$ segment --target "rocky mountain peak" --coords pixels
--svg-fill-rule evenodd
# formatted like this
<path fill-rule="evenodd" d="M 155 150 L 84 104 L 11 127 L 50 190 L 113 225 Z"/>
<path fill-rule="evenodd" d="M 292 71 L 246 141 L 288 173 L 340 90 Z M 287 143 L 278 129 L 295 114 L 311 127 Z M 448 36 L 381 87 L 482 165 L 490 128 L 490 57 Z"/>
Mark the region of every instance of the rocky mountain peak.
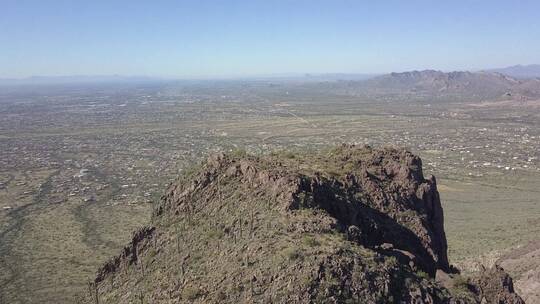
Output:
<path fill-rule="evenodd" d="M 183 302 L 212 303 L 262 302 L 267 303 L 479 303 L 483 298 L 490 301 L 492 293 L 509 294 L 519 299 L 504 279 L 502 284 L 487 284 L 481 279 L 455 283 L 461 278 L 455 269 L 449 265 L 442 209 L 435 177 L 424 178 L 421 159 L 406 150 L 390 148 L 377 149 L 345 145 L 328 150 L 306 153 L 283 152 L 257 157 L 242 153 L 216 154 L 171 184 L 154 209 L 152 226 L 137 231 L 129 245 L 100 269 L 85 298 L 87 302 L 96 299 L 111 303 L 127 303 L 145 299 L 153 303 Z M 441 283 L 436 277 L 446 277 Z"/>

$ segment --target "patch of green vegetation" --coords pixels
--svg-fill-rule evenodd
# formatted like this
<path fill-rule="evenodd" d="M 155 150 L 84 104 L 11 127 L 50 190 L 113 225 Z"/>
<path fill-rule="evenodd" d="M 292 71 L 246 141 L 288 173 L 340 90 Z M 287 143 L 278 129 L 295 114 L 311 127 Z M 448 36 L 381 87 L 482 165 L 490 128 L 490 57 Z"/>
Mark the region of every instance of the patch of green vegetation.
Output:
<path fill-rule="evenodd" d="M 291 261 L 293 261 L 302 260 L 304 257 L 302 251 L 298 248 L 291 247 L 287 247 L 282 251 L 282 255 L 287 259 Z"/>
<path fill-rule="evenodd" d="M 308 235 L 306 235 L 302 237 L 302 243 L 310 247 L 316 247 L 320 245 L 320 243 L 314 236 Z"/>
<path fill-rule="evenodd" d="M 466 302 L 470 302 L 474 301 L 475 297 L 470 287 L 470 283 L 468 278 L 462 275 L 457 275 L 452 278 L 452 281 L 453 285 L 449 290 L 450 294 L 455 297 L 461 299 L 468 301 Z"/>
<path fill-rule="evenodd" d="M 180 176 L 181 179 L 186 180 L 192 177 L 198 172 L 200 171 L 203 165 L 203 163 L 194 163 L 190 165 L 185 167 L 182 171 L 182 173 Z"/>
<path fill-rule="evenodd" d="M 296 153 L 295 153 L 292 151 L 286 151 L 283 153 L 283 157 L 290 159 L 294 159 L 296 157 Z"/>
<path fill-rule="evenodd" d="M 247 150 L 244 148 L 236 147 L 238 148 L 234 148 L 230 153 L 233 157 L 238 159 L 241 158 L 245 158 L 248 154 Z"/>
<path fill-rule="evenodd" d="M 326 234 L 328 236 L 335 241 L 340 242 L 347 241 L 346 238 L 345 234 L 340 232 L 336 230 L 332 230 L 330 233 Z"/>
<path fill-rule="evenodd" d="M 222 239 L 224 235 L 224 232 L 221 230 L 217 228 L 211 228 L 205 232 L 205 235 L 206 239 Z"/>
<path fill-rule="evenodd" d="M 431 279 L 428 273 L 425 272 L 421 270 L 417 270 L 415 273 L 417 277 L 425 280 L 429 280 Z"/>
<path fill-rule="evenodd" d="M 199 288 L 188 286 L 189 287 L 185 287 L 182 291 L 182 297 L 190 301 L 193 301 L 200 297 L 204 295 L 204 294 Z"/>
<path fill-rule="evenodd" d="M 399 266 L 399 263 L 396 257 L 392 256 L 389 256 L 384 259 L 385 265 L 389 266 L 390 267 L 397 267 L 398 264 Z"/>
<path fill-rule="evenodd" d="M 146 259 L 149 260 L 150 260 L 156 256 L 157 252 L 155 248 L 151 247 L 152 248 L 149 248 L 146 254 Z"/>

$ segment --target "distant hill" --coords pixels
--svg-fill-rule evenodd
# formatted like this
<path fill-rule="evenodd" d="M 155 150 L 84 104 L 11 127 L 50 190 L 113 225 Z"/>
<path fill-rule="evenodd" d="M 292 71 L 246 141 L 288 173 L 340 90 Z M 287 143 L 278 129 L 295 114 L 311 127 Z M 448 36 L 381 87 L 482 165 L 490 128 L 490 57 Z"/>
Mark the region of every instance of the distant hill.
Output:
<path fill-rule="evenodd" d="M 398 73 L 393 73 L 365 81 L 367 85 L 374 88 L 380 88 L 390 90 L 398 90 L 418 92 L 431 92 L 438 93 L 451 92 L 467 94 L 480 94 L 487 95 L 492 94 L 499 95 L 503 94 L 514 86 L 519 84 L 518 80 L 496 73 L 483 73 L 461 72 L 463 71 L 445 73 L 445 72 L 429 70 L 417 71 Z"/>
<path fill-rule="evenodd" d="M 487 70 L 490 72 L 495 72 L 503 74 L 512 77 L 520 79 L 540 78 L 540 64 L 532 64 L 530 65 L 518 65 L 502 68 Z"/>
<path fill-rule="evenodd" d="M 453 100 L 472 101 L 516 98 L 521 99 L 533 99 L 540 98 L 540 81 L 535 79 L 529 80 L 520 80 L 497 72 L 470 72 L 466 71 L 446 72 L 431 70 L 423 70 L 388 74 L 362 81 L 354 81 L 342 82 L 333 86 L 341 94 L 367 96 L 377 98 L 408 100 L 406 99 L 427 100 Z"/>

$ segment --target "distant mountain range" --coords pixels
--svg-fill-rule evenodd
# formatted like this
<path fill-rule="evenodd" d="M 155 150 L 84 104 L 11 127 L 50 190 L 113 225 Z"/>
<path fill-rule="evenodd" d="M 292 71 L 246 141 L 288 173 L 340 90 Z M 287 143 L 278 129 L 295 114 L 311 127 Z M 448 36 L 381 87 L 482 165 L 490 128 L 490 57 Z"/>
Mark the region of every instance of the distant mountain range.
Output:
<path fill-rule="evenodd" d="M 540 78 L 540 64 L 533 64 L 529 65 L 518 65 L 502 68 L 486 70 L 489 72 L 495 72 L 499 73 L 516 78 L 522 79 L 533 78 Z"/>
<path fill-rule="evenodd" d="M 499 73 L 476 73 L 463 71 L 445 73 L 440 71 L 430 70 L 417 71 L 398 73 L 393 73 L 374 78 L 366 81 L 365 84 L 370 87 L 401 91 L 426 92 L 430 91 L 437 92 L 462 92 L 489 93 L 496 91 L 500 93 L 504 93 L 512 87 L 518 85 L 519 81 Z"/>
<path fill-rule="evenodd" d="M 361 81 L 345 81 L 330 85 L 341 94 L 400 100 L 406 99 L 447 100 L 459 100 L 468 101 L 502 99 L 535 99 L 540 98 L 540 79 L 518 79 L 496 72 L 470 72 L 466 71 L 446 72 L 431 70 L 423 70 L 388 74 Z"/>
<path fill-rule="evenodd" d="M 351 96 L 361 96 L 366 98 L 383 99 L 389 101 L 411 100 L 426 101 L 444 101 L 448 100 L 461 101 L 506 100 L 523 100 L 540 99 L 540 76 L 540 65 L 529 65 L 527 66 L 517 66 L 477 72 L 463 71 L 445 72 L 434 70 L 411 71 L 374 76 L 366 74 L 308 74 L 285 77 L 275 77 L 270 79 L 292 80 L 304 82 L 307 88 L 313 92 L 330 93 Z M 131 83 L 164 81 L 164 79 L 148 77 L 111 75 L 113 76 L 69 76 L 47 77 L 33 77 L 22 79 L 0 79 L 0 85 L 28 85 L 61 84 L 112 83 Z M 238 81 L 249 81 L 251 78 L 245 78 Z"/>

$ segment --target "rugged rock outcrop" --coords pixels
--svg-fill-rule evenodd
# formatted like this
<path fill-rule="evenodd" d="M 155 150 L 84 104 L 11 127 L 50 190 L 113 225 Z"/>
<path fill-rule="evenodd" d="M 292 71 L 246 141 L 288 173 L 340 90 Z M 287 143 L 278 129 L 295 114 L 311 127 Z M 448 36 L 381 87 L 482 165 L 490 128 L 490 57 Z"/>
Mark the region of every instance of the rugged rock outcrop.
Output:
<path fill-rule="evenodd" d="M 489 269 L 483 269 L 480 275 L 476 280 L 476 284 L 479 290 L 479 295 L 481 299 L 485 299 L 489 303 L 498 303 L 521 304 L 526 303 L 515 293 L 512 278 L 500 266 L 496 265 Z"/>
<path fill-rule="evenodd" d="M 501 257 L 496 263 L 500 265 L 514 277 L 515 286 L 519 293 L 528 304 L 540 303 L 540 240 L 535 240 L 524 246 L 521 246 L 509 252 Z"/>
<path fill-rule="evenodd" d="M 183 302 L 216 303 L 346 303 L 480 303 L 482 297 L 492 302 L 492 290 L 500 290 L 504 301 L 495 303 L 516 303 L 519 298 L 505 279 L 498 283 L 482 280 L 467 282 L 456 293 L 451 287 L 459 275 L 450 273 L 442 209 L 434 177 L 424 178 L 421 160 L 406 150 L 345 146 L 314 154 L 281 153 L 258 157 L 229 154 L 212 155 L 204 164 L 181 177 L 171 185 L 154 209 L 152 227 L 138 231 L 123 252 L 102 266 L 84 301 L 98 300 L 102 303 L 128 303 L 138 301 L 157 303 Z M 436 282 L 435 273 L 447 274 L 448 287 Z"/>
<path fill-rule="evenodd" d="M 137 254 L 142 251 L 148 246 L 148 242 L 150 241 L 155 229 L 154 227 L 143 227 L 138 230 L 133 234 L 131 242 L 125 247 L 120 255 L 113 258 L 106 262 L 99 270 L 96 277 L 95 281 L 98 282 L 103 281 L 108 274 L 113 273 L 118 270 L 121 266 L 128 267 L 133 264 L 137 263 L 138 259 Z"/>

